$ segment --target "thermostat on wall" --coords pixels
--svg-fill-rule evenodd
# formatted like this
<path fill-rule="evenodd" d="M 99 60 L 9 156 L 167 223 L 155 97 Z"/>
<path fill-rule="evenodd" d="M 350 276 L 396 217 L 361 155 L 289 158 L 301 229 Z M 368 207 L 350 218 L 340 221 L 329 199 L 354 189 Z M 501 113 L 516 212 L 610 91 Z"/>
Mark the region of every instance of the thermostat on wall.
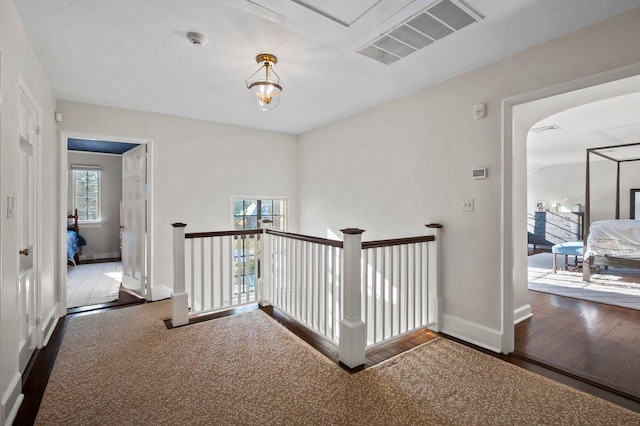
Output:
<path fill-rule="evenodd" d="M 473 177 L 475 179 L 483 179 L 487 177 L 487 169 L 485 168 L 480 168 L 476 169 L 473 169 L 473 173 L 472 171 Z"/>

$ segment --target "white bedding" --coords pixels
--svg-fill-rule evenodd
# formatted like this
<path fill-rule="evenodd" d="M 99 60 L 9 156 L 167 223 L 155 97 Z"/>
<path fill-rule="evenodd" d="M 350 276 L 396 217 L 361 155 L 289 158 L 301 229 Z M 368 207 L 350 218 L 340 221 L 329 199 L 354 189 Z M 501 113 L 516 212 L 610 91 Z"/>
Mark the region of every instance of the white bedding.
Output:
<path fill-rule="evenodd" d="M 585 257 L 594 255 L 601 256 L 612 256 L 624 258 L 640 259 L 640 220 L 603 220 L 591 223 L 589 235 L 587 241 L 587 247 L 585 253 Z"/>

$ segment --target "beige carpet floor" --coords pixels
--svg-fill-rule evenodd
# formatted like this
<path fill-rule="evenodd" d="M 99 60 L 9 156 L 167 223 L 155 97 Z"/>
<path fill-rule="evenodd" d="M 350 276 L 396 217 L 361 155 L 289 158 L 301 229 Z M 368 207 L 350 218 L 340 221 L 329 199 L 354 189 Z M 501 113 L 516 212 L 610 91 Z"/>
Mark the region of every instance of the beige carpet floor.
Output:
<path fill-rule="evenodd" d="M 529 372 L 469 348 L 441 338 L 427 343 L 372 368 L 350 375 L 259 310 L 171 330 L 165 328 L 162 319 L 168 316 L 170 304 L 166 301 L 91 315 L 71 318 L 36 419 L 38 425 L 202 425 L 265 424 L 292 425 L 320 424 L 333 425 L 578 425 L 640 425 L 640 415 Z"/>

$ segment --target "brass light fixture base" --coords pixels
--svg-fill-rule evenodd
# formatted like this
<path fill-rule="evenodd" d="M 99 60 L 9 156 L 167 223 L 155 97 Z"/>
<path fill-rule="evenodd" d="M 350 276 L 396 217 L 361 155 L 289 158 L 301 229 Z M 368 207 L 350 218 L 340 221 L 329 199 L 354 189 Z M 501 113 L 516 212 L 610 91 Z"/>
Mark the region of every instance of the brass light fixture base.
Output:
<path fill-rule="evenodd" d="M 264 65 L 268 64 L 271 66 L 275 65 L 277 62 L 277 58 L 275 55 L 269 54 L 260 54 L 256 56 L 256 62 L 259 64 Z"/>

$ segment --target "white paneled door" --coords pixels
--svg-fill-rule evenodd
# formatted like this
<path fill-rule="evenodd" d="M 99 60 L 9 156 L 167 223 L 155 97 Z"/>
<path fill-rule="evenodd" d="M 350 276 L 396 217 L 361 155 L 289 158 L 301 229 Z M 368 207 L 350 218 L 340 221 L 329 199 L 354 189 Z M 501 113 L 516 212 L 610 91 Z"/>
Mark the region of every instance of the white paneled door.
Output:
<path fill-rule="evenodd" d="M 39 126 L 39 115 L 37 107 L 21 86 L 18 108 L 19 134 L 19 176 L 18 191 L 15 201 L 18 236 L 18 271 L 19 347 L 19 369 L 22 374 L 37 346 L 37 319 L 38 315 L 37 272 L 35 259 L 37 254 L 37 228 L 36 205 L 37 150 Z"/>
<path fill-rule="evenodd" d="M 124 153 L 122 168 L 123 172 L 122 229 L 122 280 L 123 286 L 135 292 L 141 296 L 146 296 L 146 258 L 145 254 L 146 240 L 146 145 L 142 144 Z"/>

